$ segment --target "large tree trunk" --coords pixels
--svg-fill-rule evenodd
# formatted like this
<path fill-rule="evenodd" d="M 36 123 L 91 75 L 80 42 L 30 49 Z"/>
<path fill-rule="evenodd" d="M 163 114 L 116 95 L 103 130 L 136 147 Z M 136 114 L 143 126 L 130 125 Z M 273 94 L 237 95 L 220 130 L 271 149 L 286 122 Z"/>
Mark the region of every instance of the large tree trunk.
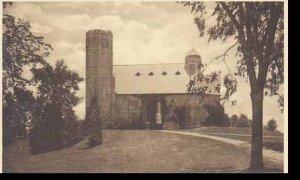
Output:
<path fill-rule="evenodd" d="M 253 118 L 252 127 L 252 132 L 251 153 L 251 160 L 249 169 L 252 171 L 259 172 L 264 170 L 263 157 L 262 147 L 263 139 L 263 88 L 255 87 L 251 88 L 251 92 L 252 110 L 252 120 Z"/>

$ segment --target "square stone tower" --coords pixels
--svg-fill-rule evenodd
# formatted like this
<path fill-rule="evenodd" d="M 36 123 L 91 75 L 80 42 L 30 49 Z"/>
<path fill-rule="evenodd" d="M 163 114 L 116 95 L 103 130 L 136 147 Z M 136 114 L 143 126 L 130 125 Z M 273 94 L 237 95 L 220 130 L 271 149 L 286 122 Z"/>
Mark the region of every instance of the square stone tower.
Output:
<path fill-rule="evenodd" d="M 114 88 L 113 65 L 113 36 L 111 31 L 97 30 L 91 30 L 86 33 L 86 110 L 88 109 L 92 98 L 97 98 L 100 110 L 100 114 L 103 120 L 104 127 L 106 123 L 105 120 L 112 118 L 111 117 L 114 101 Z"/>

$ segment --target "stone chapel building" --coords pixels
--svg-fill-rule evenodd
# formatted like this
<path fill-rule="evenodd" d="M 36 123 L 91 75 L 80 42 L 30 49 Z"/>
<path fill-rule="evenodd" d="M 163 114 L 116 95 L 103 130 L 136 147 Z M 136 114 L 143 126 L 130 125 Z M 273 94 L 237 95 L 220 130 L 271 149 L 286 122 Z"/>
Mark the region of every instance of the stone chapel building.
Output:
<path fill-rule="evenodd" d="M 220 79 L 210 84 L 203 99 L 196 95 L 192 95 L 187 92 L 187 85 L 192 77 L 197 71 L 197 64 L 201 60 L 201 56 L 193 49 L 185 56 L 185 63 L 146 64 L 126 65 L 113 65 L 113 35 L 111 31 L 95 30 L 91 30 L 86 33 L 86 108 L 88 108 L 92 98 L 97 98 L 100 110 L 100 113 L 104 120 L 103 125 L 108 126 L 116 119 L 128 126 L 133 123 L 142 125 L 149 124 L 152 129 L 164 123 L 168 115 L 172 112 L 181 127 L 200 127 L 202 122 L 208 117 L 208 113 L 202 106 L 207 103 L 213 105 L 219 104 L 220 96 L 219 90 L 215 87 L 220 86 Z"/>

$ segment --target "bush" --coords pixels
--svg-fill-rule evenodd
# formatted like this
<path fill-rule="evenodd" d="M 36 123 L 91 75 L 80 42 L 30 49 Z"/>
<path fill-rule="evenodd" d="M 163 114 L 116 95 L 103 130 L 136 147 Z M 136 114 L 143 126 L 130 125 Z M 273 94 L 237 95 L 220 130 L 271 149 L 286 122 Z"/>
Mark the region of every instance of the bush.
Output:
<path fill-rule="evenodd" d="M 206 119 L 202 124 L 202 125 L 207 126 L 221 126 L 221 127 L 225 126 L 224 119 L 224 108 L 219 102 L 216 106 L 208 104 L 205 104 L 204 107 L 207 111 L 209 114 L 209 115 Z"/>
<path fill-rule="evenodd" d="M 60 107 L 53 103 L 53 104 L 49 103 L 43 107 L 41 106 L 37 106 L 36 109 L 33 120 L 33 127 L 29 135 L 29 144 L 31 149 L 31 153 L 34 154 L 43 153 L 56 150 L 63 148 L 63 144 L 64 138 L 63 134 L 65 131 L 63 119 L 61 114 Z"/>
<path fill-rule="evenodd" d="M 238 125 L 239 117 L 236 115 L 232 115 L 232 117 L 230 119 L 230 125 L 233 127 L 238 127 Z"/>
<path fill-rule="evenodd" d="M 224 116 L 223 120 L 224 122 L 224 127 L 230 127 L 231 125 L 231 120 L 229 116 L 227 116 L 229 115 L 225 113 Z"/>
<path fill-rule="evenodd" d="M 103 142 L 102 132 L 101 127 L 101 123 L 99 122 L 93 131 L 91 135 L 88 139 L 88 141 L 87 145 L 91 148 L 102 144 Z"/>
<path fill-rule="evenodd" d="M 241 114 L 239 118 L 237 115 L 232 115 L 232 117 L 230 119 L 230 126 L 233 127 L 250 127 L 252 125 L 252 121 L 246 116 L 248 115 L 242 114 Z"/>
<path fill-rule="evenodd" d="M 268 121 L 267 125 L 267 129 L 271 130 L 272 131 L 276 130 L 277 126 L 277 124 L 276 120 L 272 119 Z"/>
<path fill-rule="evenodd" d="M 250 119 L 248 119 L 247 115 L 243 114 L 241 114 L 238 121 L 237 127 L 250 127 L 251 125 L 252 124 Z"/>
<path fill-rule="evenodd" d="M 91 101 L 90 106 L 87 111 L 86 120 L 85 122 L 86 134 L 90 136 L 87 144 L 90 147 L 94 147 L 98 145 L 101 145 L 103 141 L 102 132 L 102 119 L 100 115 L 100 112 L 98 103 L 98 99 L 96 95 Z"/>

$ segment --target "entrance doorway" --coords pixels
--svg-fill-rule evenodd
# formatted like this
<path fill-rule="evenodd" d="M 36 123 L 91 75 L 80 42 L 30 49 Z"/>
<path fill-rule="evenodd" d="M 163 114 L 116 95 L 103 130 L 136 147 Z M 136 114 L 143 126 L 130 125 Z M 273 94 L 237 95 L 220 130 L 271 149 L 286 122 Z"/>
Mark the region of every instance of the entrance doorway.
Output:
<path fill-rule="evenodd" d="M 176 115 L 178 119 L 177 119 L 179 126 L 181 129 L 187 126 L 187 119 L 188 111 L 187 107 L 179 107 L 175 108 L 174 112 Z"/>
<path fill-rule="evenodd" d="M 147 98 L 147 106 L 146 104 L 147 112 L 147 122 L 150 122 L 150 129 L 160 129 L 162 128 L 163 120 L 164 115 L 165 117 L 166 109 L 166 105 L 164 97 L 157 95 L 148 95 Z"/>

